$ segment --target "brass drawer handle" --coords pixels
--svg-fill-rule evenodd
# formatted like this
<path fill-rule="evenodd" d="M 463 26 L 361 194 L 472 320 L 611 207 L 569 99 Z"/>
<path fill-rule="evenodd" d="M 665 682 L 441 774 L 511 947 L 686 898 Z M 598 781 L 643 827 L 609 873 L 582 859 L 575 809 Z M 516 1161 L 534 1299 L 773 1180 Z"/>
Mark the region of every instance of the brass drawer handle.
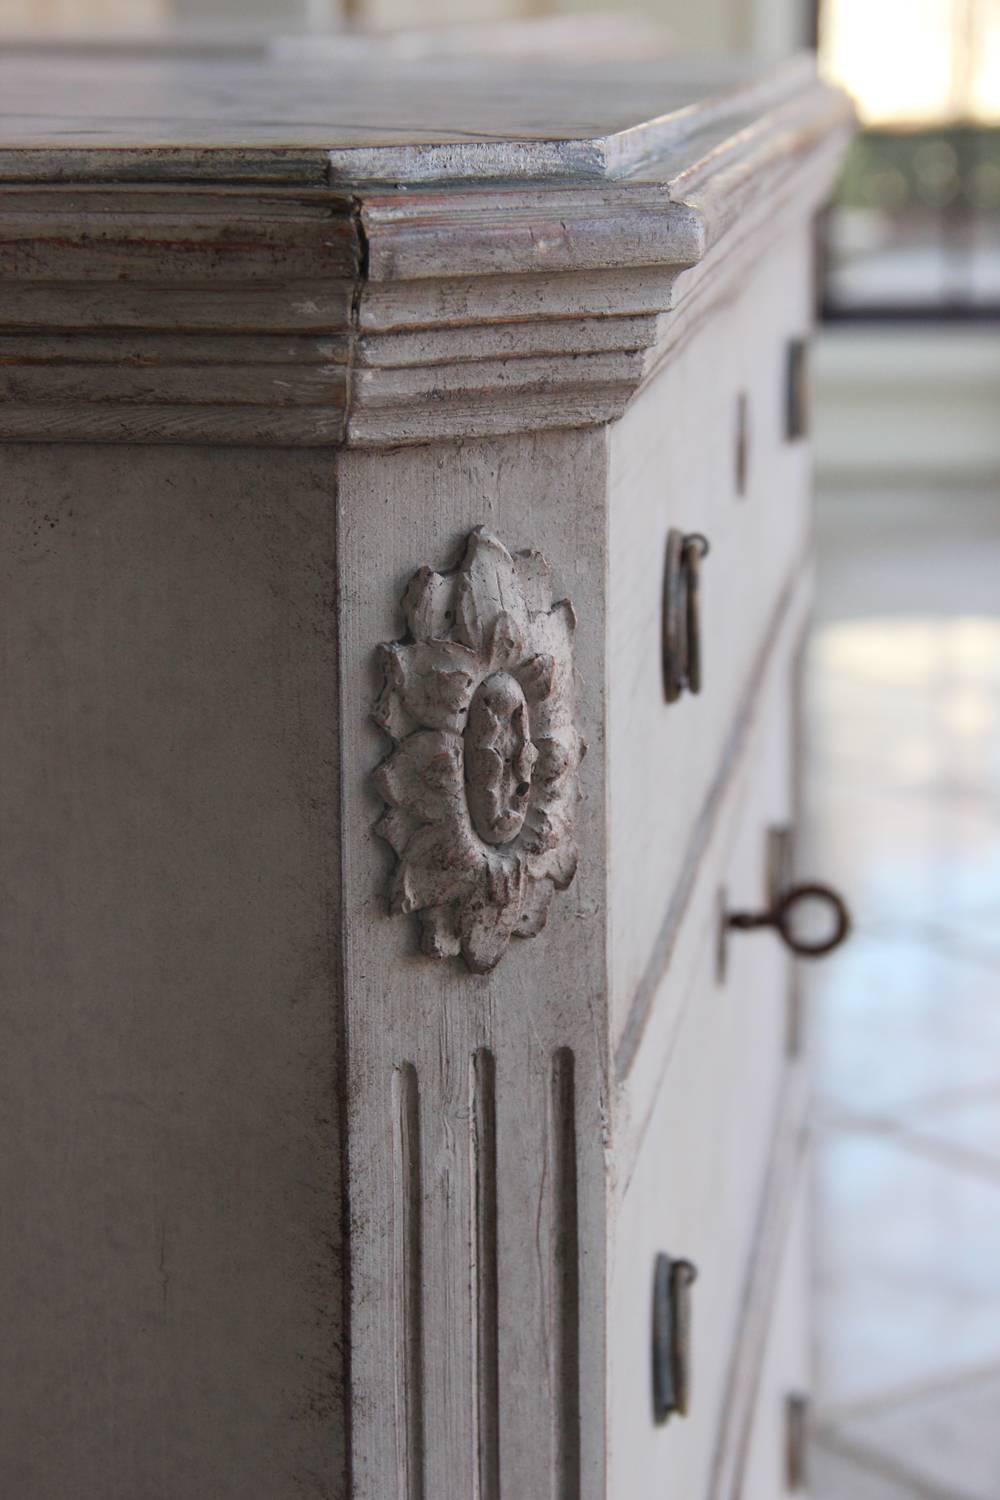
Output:
<path fill-rule="evenodd" d="M 841 945 L 849 935 L 851 928 L 851 918 L 845 902 L 838 892 L 827 885 L 815 882 L 795 884 L 782 892 L 769 909 L 761 912 L 736 912 L 727 914 L 726 927 L 732 930 L 745 931 L 763 928 L 773 928 L 792 952 L 801 957 L 818 958 L 825 956 Z M 797 936 L 794 930 L 794 920 L 796 908 L 807 902 L 819 902 L 828 908 L 832 919 L 832 925 L 828 936 L 810 941 Z"/>
<path fill-rule="evenodd" d="M 671 1415 L 686 1416 L 689 1408 L 690 1388 L 690 1289 L 698 1274 L 692 1262 L 682 1259 L 675 1260 L 661 1252 L 656 1258 L 654 1270 L 652 1361 L 654 1421 L 659 1425 L 667 1422 Z"/>
<path fill-rule="evenodd" d="M 668 532 L 663 598 L 662 655 L 664 693 L 667 703 L 674 703 L 684 690 L 696 694 L 700 692 L 702 679 L 699 604 L 700 582 L 700 563 L 708 555 L 710 548 L 707 539 L 700 533 L 684 534 L 675 528 Z"/>

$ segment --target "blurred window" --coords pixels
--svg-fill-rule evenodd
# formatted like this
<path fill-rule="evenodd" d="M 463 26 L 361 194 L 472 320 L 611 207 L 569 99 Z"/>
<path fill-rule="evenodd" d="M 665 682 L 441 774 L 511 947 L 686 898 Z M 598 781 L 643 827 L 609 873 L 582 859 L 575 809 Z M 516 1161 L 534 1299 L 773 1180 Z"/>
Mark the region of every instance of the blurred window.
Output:
<path fill-rule="evenodd" d="M 819 0 L 818 35 L 821 67 L 827 77 L 847 88 L 857 103 L 863 129 L 852 148 L 828 222 L 824 309 L 829 317 L 1000 315 L 1000 0 Z"/>

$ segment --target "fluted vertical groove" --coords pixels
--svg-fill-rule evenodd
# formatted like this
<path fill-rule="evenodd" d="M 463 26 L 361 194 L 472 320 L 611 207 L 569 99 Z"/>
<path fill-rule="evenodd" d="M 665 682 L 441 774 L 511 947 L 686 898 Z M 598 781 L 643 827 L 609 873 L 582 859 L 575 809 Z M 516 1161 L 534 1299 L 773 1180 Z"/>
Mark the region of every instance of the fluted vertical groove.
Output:
<path fill-rule="evenodd" d="M 552 1097 L 553 1246 L 555 1298 L 553 1329 L 555 1352 L 555 1452 L 553 1500 L 580 1500 L 580 1452 L 579 1226 L 578 1211 L 575 1057 L 571 1049 L 562 1047 L 554 1054 L 551 1079 Z"/>
<path fill-rule="evenodd" d="M 500 1500 L 499 1458 L 498 1275 L 496 1088 L 496 1068 L 494 1054 L 483 1047 L 473 1055 L 470 1072 L 470 1140 L 473 1187 L 472 1281 L 474 1302 L 476 1413 L 476 1500 Z"/>
<path fill-rule="evenodd" d="M 395 1251 L 396 1320 L 397 1326 L 396 1409 L 398 1493 L 402 1500 L 425 1500 L 425 1482 L 423 1276 L 423 1238 L 421 1138 L 419 1080 L 413 1063 L 404 1063 L 393 1071 L 393 1113 L 396 1202 Z"/>

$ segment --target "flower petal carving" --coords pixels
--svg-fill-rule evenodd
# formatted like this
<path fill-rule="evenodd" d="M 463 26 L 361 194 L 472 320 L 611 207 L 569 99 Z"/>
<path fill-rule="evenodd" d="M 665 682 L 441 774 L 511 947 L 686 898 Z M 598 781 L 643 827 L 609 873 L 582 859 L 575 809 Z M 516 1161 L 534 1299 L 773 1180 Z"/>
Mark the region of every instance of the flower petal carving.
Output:
<path fill-rule="evenodd" d="M 462 792 L 463 766 L 462 741 L 459 736 L 441 731 L 421 730 L 406 737 L 397 748 L 372 774 L 375 788 L 390 807 L 403 808 L 418 821 L 430 823 L 445 821 Z"/>
<path fill-rule="evenodd" d="M 575 875 L 578 859 L 577 846 L 569 839 L 565 839 L 559 843 L 537 854 L 528 854 L 528 870 L 534 880 L 543 881 L 550 880 L 557 889 L 562 890 L 568 887 Z"/>
<path fill-rule="evenodd" d="M 548 734 L 541 735 L 534 741 L 539 754 L 537 766 L 537 776 L 545 787 L 556 793 L 565 780 L 575 774 L 580 758 L 580 742 L 573 728 L 564 728 Z"/>
<path fill-rule="evenodd" d="M 410 635 L 415 640 L 443 639 L 447 636 L 454 617 L 453 610 L 454 584 L 450 578 L 423 567 L 415 573 L 405 591 L 401 602 Z"/>
<path fill-rule="evenodd" d="M 418 825 L 415 819 L 401 808 L 389 806 L 375 825 L 375 832 L 389 844 L 398 856 L 402 856 Z"/>
<path fill-rule="evenodd" d="M 509 615 L 515 628 L 522 632 L 528 627 L 528 611 L 512 557 L 499 540 L 480 526 L 470 534 L 458 576 L 456 600 L 456 638 L 476 650 L 482 652 L 501 613 Z"/>
<path fill-rule="evenodd" d="M 576 729 L 572 645 L 575 616 L 568 601 L 553 603 L 549 566 L 537 551 L 511 555 L 497 538 L 480 526 L 468 536 L 460 565 L 449 573 L 420 567 L 409 581 L 401 602 L 409 635 L 378 648 L 383 683 L 373 716 L 393 742 L 391 751 L 373 773 L 373 785 L 387 807 L 375 830 L 390 843 L 398 859 L 389 891 L 390 911 L 419 914 L 422 952 L 440 960 L 461 956 L 472 973 L 488 974 L 506 952 L 511 937 L 534 937 L 544 927 L 554 892 L 569 885 L 576 870 L 577 775 L 584 747 Z"/>
<path fill-rule="evenodd" d="M 524 663 L 518 674 L 518 680 L 529 703 L 539 704 L 550 695 L 553 689 L 555 676 L 555 661 L 551 655 L 540 652 Z"/>
<path fill-rule="evenodd" d="M 478 656 L 466 646 L 449 640 L 431 640 L 410 645 L 393 644 L 380 647 L 384 685 L 374 711 L 375 720 L 397 741 L 421 727 L 460 733 L 478 678 Z"/>
<path fill-rule="evenodd" d="M 496 966 L 506 949 L 520 917 L 524 898 L 527 872 L 524 860 L 517 858 L 512 860 L 500 859 L 486 865 L 482 884 L 460 910 L 461 952 L 468 966 L 474 973 L 487 973 Z"/>
<path fill-rule="evenodd" d="M 410 840 L 394 875 L 390 898 L 390 909 L 397 912 L 407 913 L 443 904 L 474 888 L 481 881 L 481 863 L 470 840 L 457 837 L 455 830 L 447 825 L 429 825 L 417 830 Z"/>

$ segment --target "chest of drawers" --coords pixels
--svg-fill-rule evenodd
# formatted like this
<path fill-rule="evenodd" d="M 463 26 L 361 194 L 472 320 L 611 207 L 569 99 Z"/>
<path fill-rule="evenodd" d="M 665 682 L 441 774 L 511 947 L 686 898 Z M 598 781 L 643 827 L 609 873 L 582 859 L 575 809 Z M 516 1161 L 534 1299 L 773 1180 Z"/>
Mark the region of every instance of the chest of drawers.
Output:
<path fill-rule="evenodd" d="M 679 63 L 342 62 L 334 51 L 314 58 L 205 60 L 157 55 L 7 56 L 0 149 L 0 451 L 3 596 L 3 1197 L 0 1481 L 19 1500 L 301 1500 L 305 1495 L 370 1500 L 771 1500 L 783 1483 L 782 1414 L 805 1380 L 800 1218 L 803 1064 L 790 961 L 773 933 L 727 929 L 725 912 L 766 908 L 777 892 L 794 798 L 794 680 L 809 591 L 808 445 L 798 372 L 811 318 L 811 218 L 829 189 L 850 124 L 845 102 L 799 60 L 762 72 Z"/>

